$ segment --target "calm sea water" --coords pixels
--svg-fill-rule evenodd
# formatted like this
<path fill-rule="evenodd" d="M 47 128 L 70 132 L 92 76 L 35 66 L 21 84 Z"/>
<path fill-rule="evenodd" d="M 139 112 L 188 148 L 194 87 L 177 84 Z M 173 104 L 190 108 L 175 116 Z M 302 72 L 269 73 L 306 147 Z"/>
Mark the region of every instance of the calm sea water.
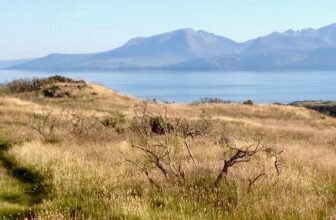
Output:
<path fill-rule="evenodd" d="M 336 100 L 336 71 L 294 72 L 168 72 L 164 71 L 112 72 L 72 72 L 56 72 L 59 74 L 77 79 L 81 79 L 86 80 L 104 85 L 116 91 L 145 99 L 157 98 L 159 100 L 174 101 L 184 103 L 189 103 L 204 97 L 217 97 L 225 100 L 236 101 L 243 101 L 249 99 L 259 103 L 267 103 L 278 102 L 287 103 L 298 100 Z M 54 73 L 48 73 L 21 71 L 16 71 L 0 70 L 0 83 L 7 82 L 14 79 L 38 77 L 43 77 L 56 74 Z"/>

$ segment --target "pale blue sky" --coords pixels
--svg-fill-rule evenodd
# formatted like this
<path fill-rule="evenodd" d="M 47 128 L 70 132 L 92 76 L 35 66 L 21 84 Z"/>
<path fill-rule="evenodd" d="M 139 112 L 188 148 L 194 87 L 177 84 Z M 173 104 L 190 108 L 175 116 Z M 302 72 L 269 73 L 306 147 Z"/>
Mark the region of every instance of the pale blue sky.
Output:
<path fill-rule="evenodd" d="M 70 53 L 78 53 L 102 51 L 111 49 L 121 45 L 131 38 L 138 36 L 147 36 L 186 27 L 201 29 L 228 37 L 237 41 L 242 41 L 275 31 L 283 31 L 291 28 L 295 30 L 310 27 L 316 28 L 336 22 L 336 0 L 330 0 L 0 0 L 0 59 L 11 59 L 43 56 L 49 53 L 59 52 Z"/>

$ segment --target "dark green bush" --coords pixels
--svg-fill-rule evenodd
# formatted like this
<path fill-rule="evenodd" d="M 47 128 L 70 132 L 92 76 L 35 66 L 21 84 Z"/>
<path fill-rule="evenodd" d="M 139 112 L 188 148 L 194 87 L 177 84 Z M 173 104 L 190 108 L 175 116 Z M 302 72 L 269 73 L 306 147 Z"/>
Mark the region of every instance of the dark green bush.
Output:
<path fill-rule="evenodd" d="M 159 134 L 157 135 L 162 135 L 166 133 L 166 132 L 170 132 L 174 130 L 174 128 L 172 124 L 164 119 L 162 116 L 157 116 L 150 118 L 150 120 L 149 121 L 152 133 Z"/>
<path fill-rule="evenodd" d="M 231 103 L 231 101 L 225 100 L 219 98 L 213 97 L 215 98 L 209 97 L 205 97 L 203 98 L 199 98 L 201 99 L 192 103 L 193 104 L 205 104 L 210 103 L 208 104 L 217 103 L 223 103 L 228 104 L 226 103 Z"/>
<path fill-rule="evenodd" d="M 44 96 L 46 97 L 55 98 L 60 98 L 69 97 L 70 95 L 70 93 L 66 91 L 62 91 L 59 86 L 54 85 L 49 88 L 42 91 Z"/>
<path fill-rule="evenodd" d="M 55 83 L 78 83 L 86 85 L 85 81 L 80 80 L 76 81 L 69 78 L 57 75 L 46 78 L 42 78 L 36 79 L 38 78 L 30 79 L 22 79 L 14 80 L 3 85 L 3 89 L 4 89 L 12 93 L 18 93 L 35 91 L 39 90 L 45 85 L 49 85 Z"/>
<path fill-rule="evenodd" d="M 108 128 L 112 128 L 115 129 L 116 132 L 120 134 L 125 132 L 125 124 L 126 122 L 125 115 L 119 112 L 116 112 L 112 114 L 113 115 L 109 117 L 102 120 L 101 123 L 104 126 Z"/>
<path fill-rule="evenodd" d="M 251 100 L 247 100 L 242 103 L 245 105 L 254 105 L 254 102 Z"/>

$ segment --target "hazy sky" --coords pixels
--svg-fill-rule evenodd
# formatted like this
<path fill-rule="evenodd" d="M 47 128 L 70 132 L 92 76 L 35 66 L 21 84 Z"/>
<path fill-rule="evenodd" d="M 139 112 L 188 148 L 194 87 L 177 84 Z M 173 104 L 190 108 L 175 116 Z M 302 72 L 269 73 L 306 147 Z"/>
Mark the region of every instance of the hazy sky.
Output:
<path fill-rule="evenodd" d="M 260 35 L 264 35 L 274 31 L 283 31 L 291 28 L 295 30 L 310 27 L 316 28 L 336 22 L 336 0 L 330 0 L 0 0 L 0 59 L 10 59 L 42 56 L 53 52 L 74 53 L 92 52 L 108 50 L 121 45 L 131 38 L 138 36 L 147 36 L 186 27 L 201 29 L 228 37 L 237 41 L 243 41 Z"/>

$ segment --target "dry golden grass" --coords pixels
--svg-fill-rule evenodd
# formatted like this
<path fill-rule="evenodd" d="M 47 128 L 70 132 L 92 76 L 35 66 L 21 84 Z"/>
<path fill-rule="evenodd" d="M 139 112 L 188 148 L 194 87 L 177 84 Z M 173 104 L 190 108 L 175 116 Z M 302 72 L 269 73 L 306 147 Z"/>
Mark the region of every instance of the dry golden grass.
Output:
<path fill-rule="evenodd" d="M 272 167 L 274 158 L 265 154 L 260 155 L 248 163 L 233 167 L 228 176 L 229 184 L 217 192 L 205 190 L 211 185 L 205 182 L 201 189 L 179 187 L 165 184 L 163 178 L 157 173 L 153 174 L 157 181 L 165 185 L 163 190 L 157 190 L 150 185 L 142 172 L 126 162 L 124 157 L 142 159 L 142 154 L 130 146 L 130 133 L 119 133 L 103 127 L 93 129 L 83 136 L 71 134 L 69 128 L 64 125 L 68 114 L 80 114 L 82 118 L 96 117 L 102 119 L 118 112 L 123 113 L 128 121 L 134 116 L 134 107 L 142 105 L 141 101 L 126 96 L 122 96 L 101 86 L 89 84 L 88 88 L 76 91 L 75 97 L 54 99 L 31 93 L 18 94 L 14 96 L 0 97 L 0 118 L 1 130 L 9 141 L 16 143 L 8 152 L 23 166 L 28 167 L 41 173 L 52 187 L 48 195 L 43 202 L 33 207 L 38 217 L 44 219 L 68 219 L 74 217 L 85 219 L 240 219 L 336 219 L 336 119 L 318 113 L 304 108 L 274 105 L 208 104 L 191 105 L 173 104 L 159 104 L 149 103 L 148 108 L 153 112 L 168 113 L 169 117 L 189 118 L 196 120 L 203 111 L 210 115 L 214 124 L 213 133 L 223 129 L 242 143 L 254 143 L 259 138 L 265 145 L 283 150 L 281 156 L 283 164 L 279 178 Z M 196 139 L 192 147 L 194 156 L 199 162 L 198 172 L 209 174 L 209 178 L 217 175 L 222 165 L 223 151 L 212 136 Z M 38 115 L 50 110 L 60 125 L 55 130 L 56 142 L 46 143 L 41 136 L 32 131 L 29 125 L 29 117 L 33 110 Z M 267 177 L 261 179 L 248 191 L 248 179 L 257 174 L 262 166 L 269 171 Z M 194 167 L 190 161 L 185 161 L 185 168 L 191 176 Z"/>

